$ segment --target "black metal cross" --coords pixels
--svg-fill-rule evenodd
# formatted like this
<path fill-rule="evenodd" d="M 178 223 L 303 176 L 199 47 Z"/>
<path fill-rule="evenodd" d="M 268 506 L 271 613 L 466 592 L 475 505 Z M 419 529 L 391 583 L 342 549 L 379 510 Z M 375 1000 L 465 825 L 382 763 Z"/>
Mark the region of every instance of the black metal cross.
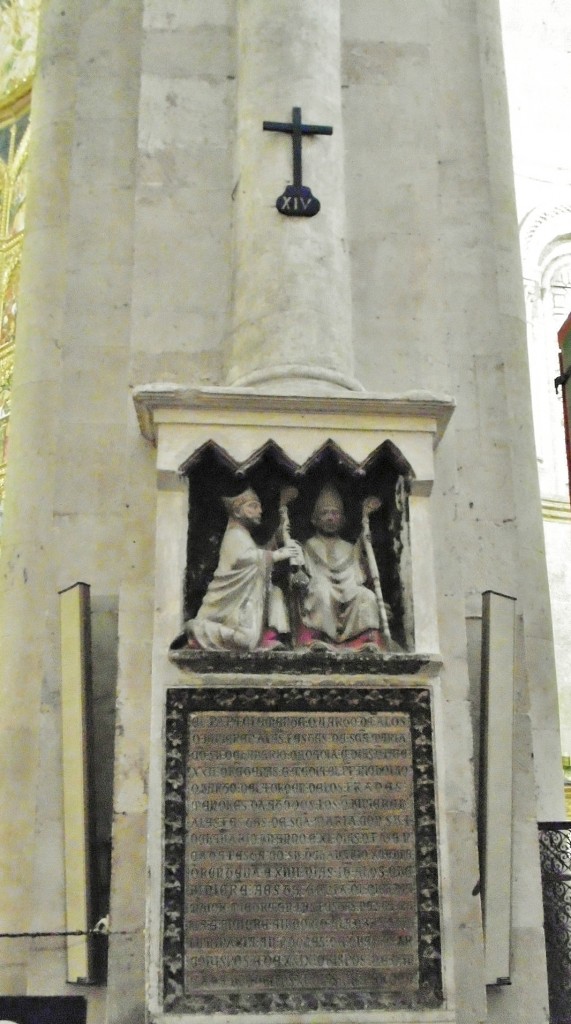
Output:
<path fill-rule="evenodd" d="M 311 196 L 311 191 L 302 185 L 302 135 L 332 135 L 334 129 L 330 126 L 308 125 L 302 123 L 301 108 L 295 106 L 292 110 L 292 123 L 287 123 L 267 121 L 263 121 L 263 130 L 281 132 L 291 134 L 293 151 L 293 189 L 289 185 L 283 197 L 279 198 L 276 204 L 279 211 L 290 215 L 311 216 L 319 211 L 319 201 Z M 309 206 L 304 205 L 308 202 Z"/>
<path fill-rule="evenodd" d="M 275 204 L 279 212 L 289 217 L 314 217 L 321 207 L 318 199 L 310 193 L 312 189 L 302 184 L 301 155 L 302 135 L 333 135 L 333 129 L 325 125 L 304 125 L 301 116 L 301 106 L 294 106 L 291 124 L 285 124 L 281 121 L 263 121 L 264 131 L 282 131 L 292 136 L 292 142 L 294 153 L 294 184 L 286 186 L 282 195 L 277 197 Z"/>
<path fill-rule="evenodd" d="M 295 187 L 301 187 L 302 183 L 302 136 L 319 134 L 332 136 L 333 128 L 329 126 L 307 125 L 302 123 L 301 108 L 295 106 L 292 110 L 292 123 L 287 123 L 264 121 L 263 126 L 264 130 L 288 133 L 292 135 L 293 153 L 293 183 Z"/>

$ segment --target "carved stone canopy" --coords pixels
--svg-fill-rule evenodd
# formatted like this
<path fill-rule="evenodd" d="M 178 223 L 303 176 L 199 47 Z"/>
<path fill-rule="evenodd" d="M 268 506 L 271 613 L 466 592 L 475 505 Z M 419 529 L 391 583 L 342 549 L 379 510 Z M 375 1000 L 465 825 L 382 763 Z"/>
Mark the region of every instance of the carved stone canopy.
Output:
<path fill-rule="evenodd" d="M 301 418 L 300 424 L 308 435 L 319 429 L 323 421 L 345 427 L 350 431 L 366 432 L 369 424 L 377 432 L 392 428 L 397 431 L 431 433 L 438 443 L 456 406 L 452 398 L 421 391 L 412 391 L 400 394 L 388 395 L 355 392 L 348 395 L 324 396 L 312 394 L 283 395 L 271 394 L 251 388 L 194 387 L 168 383 L 151 383 L 134 388 L 133 397 L 142 435 L 156 444 L 161 424 L 197 425 L 201 422 L 217 423 L 221 426 L 230 421 L 260 428 L 269 426 L 268 418 L 292 425 L 297 417 Z M 311 442 L 306 448 L 308 456 L 312 449 Z M 233 457 L 240 457 L 237 450 Z"/>
<path fill-rule="evenodd" d="M 293 649 L 325 643 L 343 653 L 371 644 L 379 649 L 393 651 L 412 648 L 412 606 L 407 554 L 408 544 L 407 496 L 414 478 L 413 469 L 393 442 L 386 440 L 359 464 L 330 438 L 300 466 L 272 439 L 240 464 L 215 442 L 204 443 L 179 469 L 189 483 L 189 525 L 184 614 L 193 644 L 206 649 L 251 650 L 279 644 Z M 260 497 L 262 517 L 252 525 L 253 537 L 228 525 L 229 495 Z M 264 619 L 266 563 L 260 549 L 274 548 L 264 556 L 281 562 L 272 567 L 273 600 L 285 606 L 280 616 Z M 257 609 L 256 626 L 248 625 L 248 636 L 238 628 L 237 611 L 247 598 L 249 607 Z M 286 562 L 276 550 L 291 541 L 298 545 Z M 335 495 L 332 524 L 322 523 L 322 513 Z M 233 563 L 229 558 L 230 544 L 235 551 Z M 246 572 L 245 562 L 252 562 L 251 571 Z"/>
<path fill-rule="evenodd" d="M 170 384 L 153 384 L 135 389 L 134 400 L 143 434 L 157 446 L 157 553 L 156 576 L 161 611 L 155 623 L 155 644 L 165 653 L 195 612 L 215 571 L 227 519 L 221 499 L 252 487 L 262 502 L 261 524 L 253 539 L 261 548 L 268 544 L 279 523 L 279 495 L 284 486 L 297 487 L 300 497 L 289 506 L 292 537 L 303 545 L 312 531 L 310 509 L 323 485 L 330 479 L 340 492 L 347 514 L 343 539 L 354 544 L 360 532 L 363 500 L 371 496 L 381 501 L 381 510 L 370 517 L 373 548 L 383 567 L 379 577 L 394 610 L 396 643 L 408 653 L 436 654 L 439 650 L 429 501 L 434 477 L 434 450 L 455 407 L 450 398 L 419 392 L 391 396 L 360 393 L 338 396 L 269 394 L 246 388 L 193 388 Z"/>

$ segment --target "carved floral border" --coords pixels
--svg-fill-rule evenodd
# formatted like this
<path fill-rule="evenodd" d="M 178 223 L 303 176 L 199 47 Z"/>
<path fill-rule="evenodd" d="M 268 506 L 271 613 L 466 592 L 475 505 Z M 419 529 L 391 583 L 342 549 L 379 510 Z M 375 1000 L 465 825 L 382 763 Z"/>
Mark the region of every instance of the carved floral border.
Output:
<path fill-rule="evenodd" d="M 442 1001 L 441 953 L 436 821 L 430 692 L 427 688 L 350 689 L 346 687 L 324 688 L 189 688 L 167 690 L 164 853 L 163 962 L 164 1010 L 168 1012 L 239 1014 L 244 1013 L 296 1012 L 437 1007 Z M 413 998 L 376 991 L 335 991 L 240 993 L 184 992 L 184 912 L 186 781 L 188 717 L 192 711 L 241 711 L 325 711 L 329 712 L 388 711 L 409 713 L 411 723 L 417 874 L 419 987 Z"/>

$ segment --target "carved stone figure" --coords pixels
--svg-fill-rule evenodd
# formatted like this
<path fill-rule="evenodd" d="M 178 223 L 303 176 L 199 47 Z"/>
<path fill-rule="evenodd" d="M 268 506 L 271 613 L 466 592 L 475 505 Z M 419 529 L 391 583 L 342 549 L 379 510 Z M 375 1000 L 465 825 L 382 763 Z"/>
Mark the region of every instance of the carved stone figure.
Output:
<path fill-rule="evenodd" d="M 184 624 L 190 646 L 209 650 L 252 651 L 259 647 L 269 649 L 280 645 L 279 635 L 289 633 L 289 622 L 282 591 L 271 583 L 271 571 L 274 563 L 300 556 L 300 546 L 293 540 L 275 551 L 258 547 L 250 532 L 261 522 L 262 508 L 258 495 L 250 488 L 238 496 L 223 499 L 228 516 L 228 523 L 221 545 L 218 565 L 196 616 Z"/>
<path fill-rule="evenodd" d="M 357 649 L 368 643 L 380 648 L 387 646 L 380 631 L 388 638 L 386 611 L 380 593 L 380 582 L 377 590 L 378 575 L 368 535 L 368 516 L 372 510 L 370 505 L 363 510 L 364 531 L 355 545 L 339 536 L 345 521 L 342 499 L 333 485 L 326 485 L 319 494 L 310 520 L 317 531 L 303 546 L 305 569 L 309 577 L 306 589 L 299 602 L 300 627 L 298 631 L 296 646 L 318 646 L 322 644 L 334 644 Z M 369 580 L 376 590 L 365 585 Z"/>

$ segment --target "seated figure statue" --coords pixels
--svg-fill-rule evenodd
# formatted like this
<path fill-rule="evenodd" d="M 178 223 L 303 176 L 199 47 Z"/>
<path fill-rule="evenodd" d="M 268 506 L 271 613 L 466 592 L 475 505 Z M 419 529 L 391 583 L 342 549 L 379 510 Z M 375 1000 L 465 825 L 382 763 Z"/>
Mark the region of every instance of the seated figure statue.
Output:
<path fill-rule="evenodd" d="M 260 500 L 254 491 L 249 488 L 236 497 L 222 499 L 228 515 L 228 522 L 221 545 L 218 565 L 196 616 L 184 624 L 189 646 L 209 650 L 252 651 L 258 648 L 270 649 L 280 645 L 279 635 L 289 633 L 290 626 L 282 591 L 271 583 L 271 571 L 274 563 L 300 556 L 300 546 L 293 540 L 277 550 L 268 550 L 257 546 L 250 532 L 260 524 L 262 512 Z"/>
<path fill-rule="evenodd" d="M 339 536 L 345 521 L 342 499 L 333 485 L 326 485 L 320 492 L 313 510 L 311 520 L 316 532 L 303 546 L 304 566 L 309 578 L 305 590 L 300 593 L 299 606 L 300 625 L 295 646 L 320 646 L 324 644 L 356 649 L 368 644 L 383 649 L 386 645 L 380 631 L 381 621 L 378 596 L 365 584 L 372 581 L 370 569 L 367 562 L 363 535 L 354 545 Z"/>

